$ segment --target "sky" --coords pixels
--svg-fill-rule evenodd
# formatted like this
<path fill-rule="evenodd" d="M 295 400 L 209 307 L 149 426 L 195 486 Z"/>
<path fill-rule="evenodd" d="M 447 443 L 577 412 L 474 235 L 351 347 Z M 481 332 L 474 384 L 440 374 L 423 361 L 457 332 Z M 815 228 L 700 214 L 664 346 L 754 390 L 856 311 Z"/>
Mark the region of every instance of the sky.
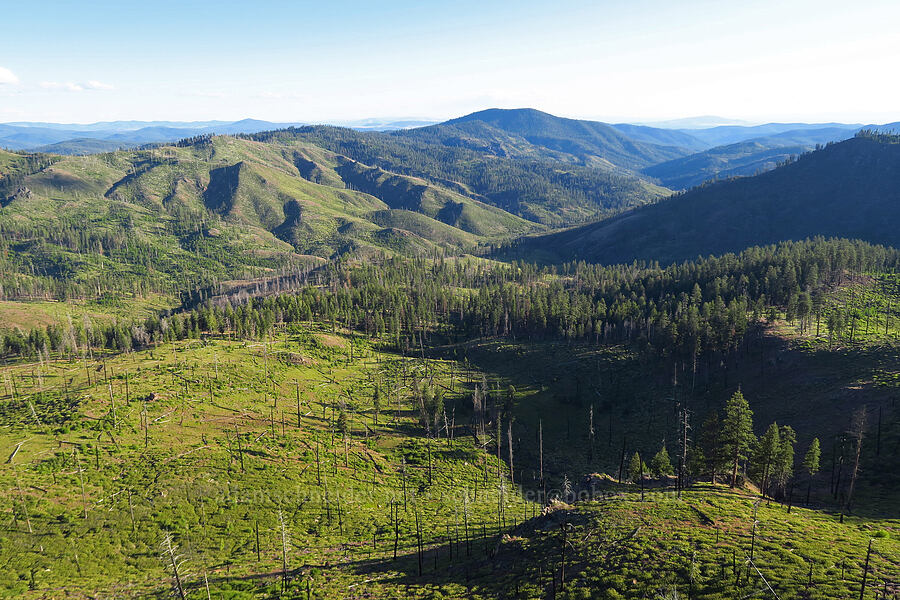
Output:
<path fill-rule="evenodd" d="M 610 121 L 646 122 L 702 115 L 717 115 L 757 122 L 782 121 L 877 123 L 900 121 L 900 38 L 893 29 L 900 20 L 900 1 L 771 0 L 747 1 L 649 0 L 569 2 L 430 0 L 306 1 L 155 0 L 151 2 L 43 0 L 39 2 L 0 0 L 0 122 L 37 121 L 76 123 L 116 120 L 232 120 L 254 118 L 284 122 L 336 122 L 373 117 L 444 119 L 491 107 L 532 107 L 562 116 Z"/>

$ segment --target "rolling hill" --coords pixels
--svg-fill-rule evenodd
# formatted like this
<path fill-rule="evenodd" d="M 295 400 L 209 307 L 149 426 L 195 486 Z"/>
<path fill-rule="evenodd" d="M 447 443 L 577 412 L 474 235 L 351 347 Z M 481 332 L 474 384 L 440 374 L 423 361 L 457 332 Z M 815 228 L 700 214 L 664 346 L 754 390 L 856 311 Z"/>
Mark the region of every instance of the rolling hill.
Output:
<path fill-rule="evenodd" d="M 876 243 L 896 245 L 900 243 L 900 137 L 859 135 L 802 156 L 796 161 L 760 175 L 710 184 L 598 223 L 524 240 L 512 252 L 517 255 L 540 256 L 550 260 L 581 260 L 610 263 L 644 260 L 670 263 L 705 255 L 739 251 L 750 246 L 818 236 L 857 238 Z"/>
<path fill-rule="evenodd" d="M 275 123 L 251 119 L 244 119 L 236 122 L 218 121 L 180 122 L 162 121 L 122 121 L 79 124 L 36 123 L 28 122 L 0 124 L 0 147 L 19 150 L 65 154 L 84 154 L 105 152 L 123 148 L 133 148 L 147 144 L 170 143 L 183 138 L 202 135 L 249 133 L 292 125 L 288 123 Z"/>
<path fill-rule="evenodd" d="M 432 253 L 441 249 L 462 252 L 489 241 L 539 230 L 541 226 L 426 180 L 385 171 L 303 142 L 267 143 L 231 137 L 212 137 L 147 150 L 80 156 L 0 154 L 0 243 L 4 249 L 0 285 L 7 297 L 87 295 L 100 279 L 125 293 L 139 292 L 132 286 L 144 286 L 147 290 L 170 291 L 231 279 L 270 275 L 342 255 L 365 256 L 373 252 Z"/>
<path fill-rule="evenodd" d="M 666 146 L 679 147 L 695 151 L 701 151 L 709 148 L 709 144 L 686 131 L 682 131 L 635 124 L 620 123 L 612 125 L 615 129 L 634 140 L 642 142 Z"/>

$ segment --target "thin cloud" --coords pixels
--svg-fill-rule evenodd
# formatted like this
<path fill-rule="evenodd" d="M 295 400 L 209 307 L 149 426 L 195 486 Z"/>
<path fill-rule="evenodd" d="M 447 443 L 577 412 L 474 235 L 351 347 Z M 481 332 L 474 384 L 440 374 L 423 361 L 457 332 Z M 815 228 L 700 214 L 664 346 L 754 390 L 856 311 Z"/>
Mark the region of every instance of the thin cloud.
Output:
<path fill-rule="evenodd" d="M 19 79 L 9 68 L 0 67 L 0 85 L 15 85 L 19 83 Z"/>
<path fill-rule="evenodd" d="M 90 80 L 86 82 L 75 82 L 69 81 L 65 82 L 49 81 L 40 82 L 39 86 L 44 89 L 65 91 L 72 92 L 81 92 L 87 90 L 106 91 L 115 89 L 113 85 L 95 80 Z"/>
<path fill-rule="evenodd" d="M 87 89 L 96 90 L 112 90 L 116 88 L 113 85 L 95 80 L 90 80 L 84 85 Z"/>
<path fill-rule="evenodd" d="M 263 91 L 255 95 L 258 97 L 271 100 L 304 100 L 306 95 L 294 92 Z"/>
<path fill-rule="evenodd" d="M 207 98 L 223 98 L 227 96 L 224 92 L 212 91 L 193 91 L 186 94 L 187 96 Z"/>
<path fill-rule="evenodd" d="M 72 82 L 43 81 L 39 83 L 40 88 L 51 90 L 61 90 L 73 92 L 79 92 L 84 91 L 84 87 L 79 84 Z"/>

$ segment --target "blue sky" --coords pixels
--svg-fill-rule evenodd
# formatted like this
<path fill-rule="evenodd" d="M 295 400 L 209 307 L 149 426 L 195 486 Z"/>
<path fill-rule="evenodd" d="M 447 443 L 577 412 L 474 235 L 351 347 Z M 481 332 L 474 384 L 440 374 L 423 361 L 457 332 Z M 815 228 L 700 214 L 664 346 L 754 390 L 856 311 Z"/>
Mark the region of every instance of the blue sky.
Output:
<path fill-rule="evenodd" d="M 891 30 L 900 20 L 900 3 L 894 1 L 842 2 L 798 0 L 732 2 L 651 0 L 537 3 L 528 1 L 265 2 L 196 1 L 108 2 L 3 2 L 0 44 L 0 122 L 26 120 L 77 122 L 125 119 L 194 120 L 256 118 L 280 121 L 336 121 L 370 117 L 446 118 L 489 107 L 533 107 L 564 116 L 643 121 L 712 114 L 751 120 L 887 122 L 900 120 L 900 84 L 895 73 L 900 60 L 900 36 Z"/>

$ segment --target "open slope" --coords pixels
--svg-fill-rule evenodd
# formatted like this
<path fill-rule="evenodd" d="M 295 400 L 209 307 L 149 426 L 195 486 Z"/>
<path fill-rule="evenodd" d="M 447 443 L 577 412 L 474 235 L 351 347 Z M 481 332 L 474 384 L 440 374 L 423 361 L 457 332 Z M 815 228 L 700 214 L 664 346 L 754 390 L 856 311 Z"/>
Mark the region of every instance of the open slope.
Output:
<path fill-rule="evenodd" d="M 749 246 L 817 236 L 830 236 L 854 238 L 890 245 L 900 244 L 900 149 L 897 138 L 859 136 L 800 157 L 797 161 L 760 175 L 711 184 L 599 223 L 522 241 L 518 251 L 523 254 L 538 253 L 551 260 L 580 259 L 607 263 L 628 262 L 636 259 L 672 262 L 704 255 L 738 251 Z"/>

